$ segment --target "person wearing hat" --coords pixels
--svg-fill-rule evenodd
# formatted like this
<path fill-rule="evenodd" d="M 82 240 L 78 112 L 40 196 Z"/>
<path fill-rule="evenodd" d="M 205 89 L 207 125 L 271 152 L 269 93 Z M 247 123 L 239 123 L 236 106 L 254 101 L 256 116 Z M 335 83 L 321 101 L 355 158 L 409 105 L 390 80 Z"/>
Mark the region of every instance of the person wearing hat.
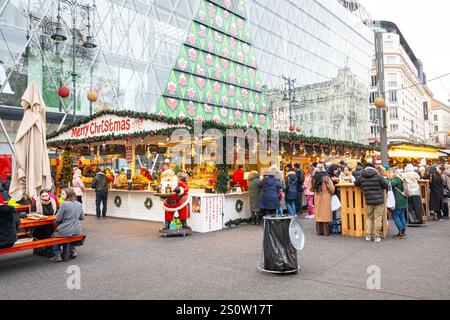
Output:
<path fill-rule="evenodd" d="M 420 176 L 415 172 L 412 164 L 408 164 L 405 168 L 404 172 L 401 174 L 401 178 L 404 180 L 407 185 L 409 190 L 408 199 L 408 210 L 415 219 L 417 221 L 410 221 L 411 224 L 423 224 L 423 208 L 422 201 L 419 184 Z"/>
<path fill-rule="evenodd" d="M 359 178 L 354 183 L 356 187 L 361 187 L 365 195 L 366 203 L 366 240 L 370 241 L 381 242 L 381 232 L 383 217 L 385 206 L 385 192 L 388 188 L 388 184 L 375 168 L 375 165 L 371 163 L 367 163 L 366 167 Z"/>
<path fill-rule="evenodd" d="M 170 161 L 169 159 L 165 159 L 164 161 L 165 165 L 163 167 L 161 171 L 163 172 L 169 169 L 170 169 Z"/>
<path fill-rule="evenodd" d="M 308 190 L 312 193 L 314 193 L 314 200 L 315 212 L 314 216 L 316 224 L 316 229 L 317 235 L 322 236 L 329 236 L 329 226 L 332 221 L 332 214 L 331 199 L 335 191 L 334 185 L 331 179 L 326 172 L 325 168 L 323 164 L 319 163 L 314 171 L 314 174 L 308 186 Z"/>
<path fill-rule="evenodd" d="M 434 221 L 442 221 L 442 215 L 444 200 L 444 191 L 442 175 L 443 171 L 441 167 L 431 166 L 430 169 L 430 192 L 429 209 Z"/>
<path fill-rule="evenodd" d="M 259 207 L 262 211 L 263 215 L 274 215 L 280 207 L 280 201 L 278 196 L 281 191 L 282 187 L 281 183 L 275 179 L 273 170 L 263 170 L 263 180 L 259 184 L 260 195 L 259 196 Z"/>
<path fill-rule="evenodd" d="M 251 171 L 248 177 L 249 197 L 249 199 L 250 209 L 252 217 L 252 223 L 255 224 L 259 224 L 260 222 L 260 218 L 259 197 L 259 189 L 260 177 L 257 171 Z"/>
<path fill-rule="evenodd" d="M 296 163 L 294 166 L 297 178 L 297 198 L 295 203 L 296 207 L 296 211 L 297 215 L 301 215 L 302 214 L 303 204 L 303 186 L 305 179 L 304 173 L 299 164 L 300 163 Z"/>

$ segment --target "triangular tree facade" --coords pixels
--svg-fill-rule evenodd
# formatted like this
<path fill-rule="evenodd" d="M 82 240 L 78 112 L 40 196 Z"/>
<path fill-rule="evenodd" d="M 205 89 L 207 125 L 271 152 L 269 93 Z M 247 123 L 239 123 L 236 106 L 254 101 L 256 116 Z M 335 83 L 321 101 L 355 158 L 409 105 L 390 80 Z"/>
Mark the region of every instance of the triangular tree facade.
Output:
<path fill-rule="evenodd" d="M 156 109 L 158 114 L 173 117 L 187 117 L 199 120 L 209 120 L 230 125 L 246 125 L 263 128 L 269 128 L 270 120 L 262 91 L 262 87 L 254 53 L 251 43 L 250 24 L 246 17 L 245 0 L 201 0 L 197 14 L 191 24 L 189 29 L 187 38 L 181 49 L 175 65 L 169 76 L 168 81 Z"/>

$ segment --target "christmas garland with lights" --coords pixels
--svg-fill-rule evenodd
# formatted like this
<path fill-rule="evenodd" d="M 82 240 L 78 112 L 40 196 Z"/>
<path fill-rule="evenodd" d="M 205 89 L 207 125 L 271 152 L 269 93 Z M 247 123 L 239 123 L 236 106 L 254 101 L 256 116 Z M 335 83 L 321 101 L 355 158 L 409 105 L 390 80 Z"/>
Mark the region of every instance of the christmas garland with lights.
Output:
<path fill-rule="evenodd" d="M 53 139 L 59 135 L 89 122 L 99 117 L 106 115 L 116 115 L 114 116 L 133 118 L 143 120 L 147 120 L 179 126 L 181 127 L 167 128 L 153 131 L 143 131 L 130 134 L 115 135 L 113 134 L 97 137 L 92 137 L 81 139 L 57 140 L 48 142 L 48 146 L 53 147 L 67 145 L 84 144 L 114 140 L 129 140 L 142 138 L 148 136 L 170 136 L 174 130 L 187 128 L 191 133 L 195 133 L 195 120 L 188 118 L 173 118 L 156 114 L 145 113 L 132 111 L 119 111 L 105 110 L 68 125 L 55 132 L 47 136 L 47 140 Z M 347 141 L 335 140 L 327 138 L 310 137 L 294 132 L 287 132 L 283 131 L 279 132 L 266 130 L 269 139 L 274 132 L 278 133 L 280 140 L 288 140 L 293 144 L 306 144 L 336 146 L 336 145 L 348 148 L 356 148 L 366 150 L 371 150 L 375 149 L 368 145 Z M 241 130 L 245 132 L 252 130 L 258 134 L 265 131 L 251 126 L 231 126 L 221 123 L 216 123 L 211 120 L 201 122 L 201 129 L 204 132 L 210 129 L 215 129 L 224 133 L 228 130 Z"/>
<path fill-rule="evenodd" d="M 242 213 L 244 203 L 243 202 L 242 200 L 238 199 L 236 202 L 235 206 L 235 210 L 240 213 L 241 211 Z"/>

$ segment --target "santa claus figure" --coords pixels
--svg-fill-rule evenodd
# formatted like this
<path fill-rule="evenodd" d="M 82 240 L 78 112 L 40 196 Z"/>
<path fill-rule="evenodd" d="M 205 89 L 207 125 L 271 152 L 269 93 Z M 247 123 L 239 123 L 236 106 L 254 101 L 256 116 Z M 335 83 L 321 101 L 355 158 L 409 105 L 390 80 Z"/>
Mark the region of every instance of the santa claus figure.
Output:
<path fill-rule="evenodd" d="M 179 217 L 181 222 L 184 229 L 192 229 L 187 225 L 186 221 L 189 215 L 189 199 L 187 183 L 187 175 L 182 175 L 179 181 L 177 186 L 174 190 L 175 194 L 166 199 L 163 204 L 163 208 L 165 209 L 165 225 L 162 230 L 166 230 L 170 229 L 170 225 L 174 217 L 175 212 L 178 212 Z"/>
<path fill-rule="evenodd" d="M 161 171 L 164 172 L 165 172 L 165 171 L 170 169 L 170 161 L 169 159 L 165 159 L 164 163 L 166 164 L 164 165 Z"/>

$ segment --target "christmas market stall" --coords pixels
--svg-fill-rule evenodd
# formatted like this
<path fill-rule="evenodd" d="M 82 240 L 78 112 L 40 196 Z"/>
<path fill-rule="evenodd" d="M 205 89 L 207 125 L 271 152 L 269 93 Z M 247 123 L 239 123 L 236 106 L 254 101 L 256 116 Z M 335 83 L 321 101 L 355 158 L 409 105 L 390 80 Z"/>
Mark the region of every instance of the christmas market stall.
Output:
<path fill-rule="evenodd" d="M 187 223 L 195 232 L 207 232 L 219 230 L 237 221 L 244 221 L 250 217 L 248 193 L 244 188 L 232 186 L 229 181 L 234 168 L 226 165 L 216 165 L 213 157 L 205 157 L 204 153 L 215 154 L 215 139 L 211 137 L 202 137 L 202 130 L 198 136 L 193 133 L 194 125 L 192 120 L 171 118 L 152 114 L 123 111 L 104 111 L 67 126 L 48 136 L 48 146 L 57 153 L 57 160 L 52 168 L 56 175 L 57 183 L 63 186 L 71 186 L 74 167 L 79 168 L 82 172 L 82 180 L 87 188 L 83 198 L 83 206 L 87 215 L 95 215 L 95 191 L 90 188 L 97 170 L 104 170 L 109 183 L 108 210 L 107 215 L 112 217 L 164 222 L 166 209 L 160 195 L 165 192 L 170 193 L 175 186 L 169 185 L 168 191 L 166 181 L 184 174 L 188 176 L 187 183 L 190 214 Z M 203 129 L 214 128 L 220 131 L 229 127 L 206 122 Z"/>

